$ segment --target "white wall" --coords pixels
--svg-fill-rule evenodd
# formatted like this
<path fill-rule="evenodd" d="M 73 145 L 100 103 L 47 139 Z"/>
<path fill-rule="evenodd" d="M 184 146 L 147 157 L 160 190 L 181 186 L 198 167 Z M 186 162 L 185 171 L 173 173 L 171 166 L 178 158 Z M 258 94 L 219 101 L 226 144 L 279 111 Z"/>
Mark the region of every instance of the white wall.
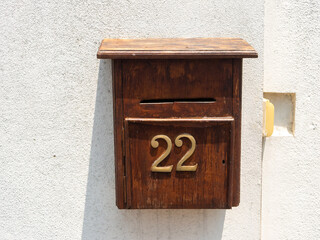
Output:
<path fill-rule="evenodd" d="M 122 0 L 106 1 L 97 0 L 93 1 L 24 1 L 17 0 L 0 2 L 0 158 L 0 239 L 185 239 L 260 239 L 261 143 L 263 59 L 263 0 L 219 1 L 126 1 Z M 96 60 L 96 53 L 101 40 L 105 38 L 147 38 L 151 37 L 242 37 L 254 46 L 259 53 L 260 59 L 244 60 L 243 111 L 241 196 L 240 206 L 231 210 L 125 210 L 119 211 L 115 205 L 111 78 L 111 62 Z"/>
<path fill-rule="evenodd" d="M 264 92 L 289 92 L 296 93 L 295 126 L 294 136 L 272 136 L 266 139 L 263 156 L 262 232 L 263 240 L 276 239 L 280 240 L 285 239 L 320 239 L 319 221 L 320 217 L 320 169 L 319 165 L 320 153 L 320 93 L 320 64 L 320 44 L 320 2 L 316 0 L 310 1 L 288 1 L 266 0 L 265 11 L 265 31 L 264 68 L 265 72 L 264 81 Z"/>

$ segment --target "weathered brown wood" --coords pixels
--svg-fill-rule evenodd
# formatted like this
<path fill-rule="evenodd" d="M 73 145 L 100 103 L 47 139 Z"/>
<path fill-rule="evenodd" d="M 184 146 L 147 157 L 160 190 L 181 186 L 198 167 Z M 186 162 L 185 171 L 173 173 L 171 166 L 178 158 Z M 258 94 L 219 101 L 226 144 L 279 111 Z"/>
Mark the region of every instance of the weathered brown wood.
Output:
<path fill-rule="evenodd" d="M 233 191 L 235 185 L 239 184 L 238 178 L 234 177 L 233 165 L 241 159 L 233 156 L 240 156 L 240 149 L 235 147 L 235 136 L 240 136 L 238 122 L 234 123 L 233 114 L 241 112 L 237 104 L 239 100 L 237 79 L 234 73 L 234 63 L 233 59 L 179 60 L 168 60 L 122 60 L 121 72 L 123 96 L 123 118 L 127 120 L 125 126 L 125 135 L 124 139 L 126 160 L 126 190 L 127 202 L 124 207 L 131 208 L 176 208 L 231 208 L 233 204 Z M 134 182 L 136 176 L 151 173 L 150 169 L 145 168 L 139 172 L 136 164 L 140 164 L 141 157 L 146 155 L 150 149 L 150 136 L 148 140 L 139 135 L 131 139 L 133 133 L 147 134 L 149 130 L 153 134 L 165 134 L 172 137 L 174 142 L 175 129 L 186 128 L 201 141 L 201 134 L 205 139 L 205 134 L 208 129 L 207 121 L 229 121 L 232 120 L 232 124 L 223 132 L 224 141 L 228 142 L 228 148 L 217 147 L 222 153 L 228 156 L 227 160 L 216 154 L 220 160 L 228 161 L 225 169 L 226 173 L 225 178 L 226 184 L 220 195 L 219 203 L 207 202 L 210 196 L 214 198 L 212 191 L 208 196 L 203 196 L 197 200 L 197 205 L 193 202 L 177 202 L 173 205 L 172 198 L 164 199 L 149 197 L 152 201 L 149 205 L 136 195 L 147 186 Z M 143 131 L 135 128 L 131 131 L 130 127 L 133 123 L 143 125 Z M 181 198 L 189 198 L 183 194 L 184 190 L 172 188 L 168 191 L 180 191 Z M 212 178 L 211 185 L 215 185 L 214 181 L 219 182 L 219 174 L 215 173 L 216 176 Z M 171 174 L 172 178 L 167 181 L 178 181 L 175 174 Z M 201 152 L 197 149 L 198 156 L 205 156 L 207 151 Z M 193 181 L 197 182 L 199 175 L 193 175 Z M 207 142 L 208 149 L 213 149 L 212 143 Z M 161 178 L 164 173 L 151 174 Z M 145 148 L 138 149 L 138 144 L 144 144 Z M 210 157 L 206 156 L 204 161 L 210 161 Z M 162 191 L 160 182 L 157 191 Z M 201 101 L 201 99 L 210 99 L 214 101 Z M 207 163 L 201 162 L 202 167 Z M 216 133 L 220 138 L 223 136 Z M 202 185 L 207 184 L 203 181 Z M 184 119 L 182 123 L 180 118 Z"/>
<path fill-rule="evenodd" d="M 241 39 L 214 39 L 178 40 L 175 45 L 172 39 L 163 40 L 159 41 L 152 40 L 143 46 L 146 40 L 121 40 L 117 43 L 112 40 L 104 42 L 107 46 L 105 51 L 125 51 L 121 60 L 113 60 L 114 131 L 115 137 L 116 197 L 117 206 L 121 209 L 126 208 L 140 209 L 149 208 L 229 208 L 239 205 L 240 199 L 241 118 L 242 60 L 239 55 L 231 58 L 226 51 L 252 51 L 251 46 L 246 48 Z M 174 145 L 168 157 L 158 165 L 161 166 L 174 165 L 171 173 L 161 172 L 151 172 L 151 164 L 162 154 L 166 147 L 166 140 L 158 140 L 159 146 L 155 148 L 151 146 L 151 139 L 156 135 L 165 135 Z M 197 146 L 194 152 L 184 165 L 191 166 L 197 163 L 199 167 L 193 172 L 176 172 L 178 163 L 191 146 L 191 140 L 184 137 L 182 147 L 175 146 L 175 138 L 182 134 L 191 134 L 194 138 Z M 136 53 L 140 51 L 155 53 L 151 60 L 146 55 L 135 55 L 136 59 L 128 59 L 127 54 L 132 51 Z M 192 49 L 185 59 L 174 59 L 179 57 L 179 51 L 184 52 L 187 45 Z M 214 51 L 220 51 L 221 55 L 211 55 L 206 59 L 202 59 L 204 55 L 201 51 Z M 229 43 L 228 48 L 221 43 Z M 156 55 L 158 50 L 164 55 Z M 169 48 L 171 55 L 166 55 Z M 167 45 L 159 45 L 161 41 Z M 159 49 L 154 51 L 150 48 Z"/>
<path fill-rule="evenodd" d="M 198 59 L 203 58 L 254 58 L 258 56 L 255 50 L 244 40 L 240 38 L 189 38 L 185 39 L 179 38 L 175 38 L 171 39 L 104 39 L 102 42 L 97 55 L 100 58 L 123 59 L 167 59 L 171 58 L 180 59 L 194 58 Z"/>
<path fill-rule="evenodd" d="M 118 148 L 126 158 L 125 162 L 118 157 L 118 169 L 122 169 L 120 175 L 125 177 L 125 185 L 119 186 L 119 194 L 124 190 L 123 200 L 123 205 L 118 204 L 118 208 L 231 208 L 233 204 L 234 189 L 239 189 L 239 178 L 233 174 L 239 174 L 238 170 L 233 170 L 240 160 L 240 148 L 234 147 L 238 143 L 234 136 L 240 136 L 239 119 L 238 115 L 240 111 L 239 105 L 238 70 L 234 65 L 236 61 L 229 59 L 191 60 L 121 60 L 120 75 L 122 93 L 118 94 L 122 100 L 116 98 L 116 102 L 123 105 L 118 107 L 122 113 L 122 122 L 118 125 L 125 128 L 125 135 L 119 135 L 125 148 Z M 166 182 L 149 180 L 155 184 L 159 193 L 163 191 L 166 186 L 172 186 L 171 181 L 178 183 L 177 188 L 173 187 L 169 189 L 168 198 L 164 199 L 151 194 L 148 198 L 151 202 L 145 202 L 139 192 L 148 193 L 149 185 L 144 185 L 136 179 L 136 176 L 156 176 L 162 179 L 167 173 L 151 173 L 150 168 L 151 155 L 146 155 L 150 149 L 150 136 L 158 134 L 166 134 L 174 140 L 174 135 L 183 133 L 183 129 L 197 138 L 197 142 L 206 141 L 206 134 L 210 132 L 219 139 L 227 142 L 228 147 L 217 146 L 210 140 L 204 148 L 197 149 L 195 156 L 204 157 L 204 161 L 199 163 L 202 167 L 207 166 L 207 161 L 226 161 L 224 180 L 220 179 L 222 175 L 210 168 L 203 172 L 209 179 L 201 179 L 202 173 L 190 174 L 190 181 L 213 186 L 217 184 L 223 186 L 219 193 L 207 191 L 209 195 L 201 195 L 195 202 L 180 199 L 190 199 L 188 194 L 197 190 L 184 180 L 184 184 L 190 185 L 190 193 L 186 192 L 177 177 L 187 173 L 171 173 Z M 140 168 L 143 155 L 146 159 L 146 163 L 149 167 Z M 174 195 L 178 191 L 181 198 L 173 201 L 171 191 Z M 226 123 L 232 121 L 226 129 L 217 123 L 222 122 Z M 208 121 L 214 121 L 216 125 L 211 125 L 212 129 L 208 128 Z M 130 129 L 134 122 L 139 128 Z M 213 101 L 198 101 L 197 99 L 208 99 Z M 234 124 L 234 114 L 238 119 Z M 147 140 L 145 134 L 151 134 Z M 181 155 L 175 157 L 176 162 Z M 212 149 L 217 149 L 214 154 Z M 138 134 L 135 138 L 133 134 Z M 208 155 L 208 150 L 212 155 Z M 152 156 L 154 161 L 156 156 Z"/>
<path fill-rule="evenodd" d="M 179 117 L 228 116 L 232 115 L 232 83 L 232 60 L 228 59 L 219 60 L 215 59 L 205 60 L 174 60 L 123 60 L 123 83 L 124 111 L 126 116 L 135 117 Z M 150 104 L 140 104 L 141 101 L 152 99 L 173 99 L 177 100 L 185 98 L 185 102 L 181 102 Z M 216 101 L 210 102 L 196 101 L 202 98 L 212 98 Z"/>
<path fill-rule="evenodd" d="M 228 153 L 228 164 L 227 168 L 228 174 L 228 179 L 227 206 L 228 208 L 232 208 L 233 206 L 233 195 L 234 175 L 234 168 L 235 162 L 234 164 L 235 142 L 235 135 L 237 131 L 236 131 L 235 127 L 235 123 L 233 120 L 231 123 L 231 126 L 228 133 L 225 134 L 229 134 L 229 143 L 230 145 Z"/>
<path fill-rule="evenodd" d="M 123 96 L 121 70 L 122 65 L 121 60 L 115 60 L 112 62 L 113 84 L 113 101 L 114 137 L 115 161 L 115 170 L 116 192 L 116 202 L 117 206 L 121 209 L 126 207 L 126 202 L 124 192 L 125 194 L 125 185 L 124 187 L 125 179 L 124 153 L 123 150 L 124 147 L 123 136 L 124 124 L 123 119 Z"/>
<path fill-rule="evenodd" d="M 130 166 L 127 170 L 131 180 L 128 183 L 127 193 L 128 197 L 128 208 L 231 208 L 232 196 L 230 194 L 232 186 L 229 170 L 230 161 L 232 156 L 232 139 L 233 133 L 232 128 L 233 118 L 210 119 L 181 119 L 177 120 L 163 119 L 160 121 L 157 119 L 126 119 L 127 136 L 126 140 L 127 166 Z M 159 140 L 159 146 L 156 150 L 150 146 L 150 142 L 153 137 L 159 133 L 167 135 L 172 140 L 173 144 L 176 137 L 182 133 L 189 133 L 196 139 L 196 150 L 192 156 L 186 161 L 184 165 L 193 165 L 198 164 L 198 169 L 194 172 L 180 172 L 176 171 L 176 164 L 190 148 L 190 141 L 183 139 L 183 144 L 181 148 L 173 147 L 172 151 L 168 157 L 161 163 L 161 166 L 174 165 L 173 170 L 169 173 L 158 173 L 150 171 L 152 163 L 163 153 L 167 146 L 164 141 Z"/>
<path fill-rule="evenodd" d="M 196 118 L 133 118 L 129 117 L 125 118 L 125 121 L 129 122 L 140 123 L 148 122 L 149 125 L 165 125 L 169 124 L 167 122 L 173 123 L 182 121 L 185 126 L 191 126 L 195 124 L 196 123 L 201 123 L 204 127 L 210 125 L 210 123 L 215 122 L 234 122 L 234 118 L 229 116 L 227 117 L 212 117 L 206 118 L 208 117 Z"/>
<path fill-rule="evenodd" d="M 234 152 L 233 187 L 233 206 L 238 206 L 240 202 L 240 179 L 241 157 L 241 117 L 242 83 L 242 59 L 234 59 L 233 62 L 233 116 L 235 119 L 235 127 L 236 127 L 234 143 L 235 148 Z"/>

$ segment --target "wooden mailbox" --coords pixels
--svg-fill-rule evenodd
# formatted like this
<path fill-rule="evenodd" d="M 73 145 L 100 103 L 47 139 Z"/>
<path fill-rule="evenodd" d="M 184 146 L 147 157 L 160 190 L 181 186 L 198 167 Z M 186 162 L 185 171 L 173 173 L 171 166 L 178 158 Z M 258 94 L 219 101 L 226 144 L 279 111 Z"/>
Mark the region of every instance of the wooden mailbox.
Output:
<path fill-rule="evenodd" d="M 98 59 L 112 59 L 113 67 L 114 126 L 115 142 L 116 194 L 116 203 L 119 208 L 143 209 L 190 208 L 217 208 L 224 209 L 239 205 L 240 197 L 241 94 L 242 70 L 242 58 L 253 58 L 258 56 L 255 50 L 244 40 L 237 38 L 196 38 L 192 39 L 104 39 L 98 51 Z"/>

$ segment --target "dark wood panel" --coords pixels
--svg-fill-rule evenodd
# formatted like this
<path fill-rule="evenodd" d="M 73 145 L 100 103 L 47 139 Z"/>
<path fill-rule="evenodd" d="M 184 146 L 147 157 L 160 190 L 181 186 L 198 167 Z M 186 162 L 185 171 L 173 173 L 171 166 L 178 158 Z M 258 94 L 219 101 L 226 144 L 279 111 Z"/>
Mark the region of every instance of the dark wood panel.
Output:
<path fill-rule="evenodd" d="M 113 82 L 113 106 L 114 138 L 115 160 L 115 170 L 116 192 L 116 203 L 119 209 L 125 208 L 126 201 L 125 196 L 125 189 L 126 189 L 124 185 L 125 181 L 125 173 L 124 158 L 123 145 L 124 141 L 123 136 L 124 123 L 123 106 L 123 93 L 121 72 L 121 60 L 115 60 L 112 62 Z"/>
<path fill-rule="evenodd" d="M 104 39 L 102 42 L 97 55 L 98 58 L 125 59 L 132 59 L 145 58 L 143 59 L 178 58 L 182 59 L 191 58 L 217 58 L 222 57 L 233 58 L 256 57 L 258 56 L 255 50 L 244 40 L 240 38 L 183 38 L 185 39 L 177 38 L 171 39 Z"/>
<path fill-rule="evenodd" d="M 234 163 L 233 184 L 233 206 L 238 206 L 240 202 L 240 184 L 241 154 L 241 110 L 242 104 L 241 106 L 242 94 L 242 59 L 234 59 L 233 62 L 233 115 L 235 119 L 235 125 L 236 127 L 234 145 L 235 145 L 234 154 Z"/>
<path fill-rule="evenodd" d="M 185 119 L 176 120 L 154 119 L 127 119 L 126 124 L 126 146 L 127 168 L 127 208 L 230 208 L 232 205 L 232 186 L 230 172 L 232 175 L 233 129 L 233 118 L 212 119 Z M 150 170 L 152 164 L 157 158 L 167 147 L 165 141 L 159 139 L 159 147 L 155 149 L 150 144 L 152 137 L 159 134 L 165 134 L 171 139 L 173 146 L 171 153 L 160 165 L 174 165 L 173 169 L 171 173 L 155 173 Z M 199 168 L 194 172 L 176 172 L 176 165 L 181 158 L 190 148 L 190 141 L 184 138 L 182 148 L 174 147 L 174 141 L 177 136 L 183 133 L 189 133 L 196 139 L 196 149 L 193 155 L 186 161 L 184 165 L 193 165 L 197 163 Z"/>
<path fill-rule="evenodd" d="M 233 82 L 232 75 L 232 59 L 226 59 L 220 60 L 214 59 L 208 60 L 122 60 L 123 80 L 123 86 L 124 108 L 125 116 L 136 117 L 179 117 L 228 116 L 232 114 L 233 98 L 232 86 Z M 141 101 L 152 100 L 159 100 L 160 103 L 162 98 L 163 100 L 170 99 L 175 100 L 184 99 L 181 101 L 168 103 L 146 104 L 141 104 Z M 200 99 L 213 99 L 216 101 L 210 102 L 205 102 Z"/>
<path fill-rule="evenodd" d="M 113 60 L 113 69 L 114 112 L 115 146 L 116 188 L 117 205 L 120 209 L 125 208 L 228 208 L 239 205 L 240 199 L 241 116 L 241 91 L 242 59 L 219 59 L 175 60 L 171 59 L 161 60 L 143 60 Z M 147 128 L 155 133 L 156 129 L 164 129 L 174 142 L 174 134 L 179 131 L 190 129 L 197 138 L 203 136 L 208 139 L 208 134 L 216 135 L 228 142 L 228 150 L 221 146 L 215 148 L 209 142 L 210 148 L 203 147 L 199 156 L 207 152 L 219 149 L 228 155 L 227 175 L 225 176 L 228 188 L 223 188 L 220 198 L 210 205 L 208 198 L 204 198 L 204 203 L 197 204 L 191 201 L 193 195 L 187 191 L 186 199 L 179 202 L 175 197 L 175 203 L 170 205 L 162 205 L 165 200 L 160 197 L 160 203 L 146 204 L 143 199 L 137 198 L 138 194 L 135 179 L 137 172 L 133 172 L 132 163 L 137 164 L 141 163 L 130 160 L 132 154 L 142 155 L 146 149 L 140 149 L 132 146 L 137 146 L 147 141 L 143 134 L 147 133 Z M 234 132 L 231 136 L 226 133 L 226 125 L 219 123 L 216 130 L 211 125 L 207 125 L 207 119 L 218 121 L 228 121 L 234 118 Z M 130 138 L 130 131 L 124 136 L 124 121 L 125 117 L 132 122 L 134 131 L 138 131 L 140 135 L 135 139 Z M 179 196 L 187 189 L 180 185 Z M 211 189 L 210 195 L 218 193 Z M 185 179 L 184 184 L 191 184 Z M 174 192 L 168 197 L 176 196 Z M 198 181 L 206 181 L 200 177 Z M 169 191 L 176 191 L 173 187 Z M 180 118 L 184 119 L 183 124 Z M 194 175 L 198 179 L 199 175 Z"/>

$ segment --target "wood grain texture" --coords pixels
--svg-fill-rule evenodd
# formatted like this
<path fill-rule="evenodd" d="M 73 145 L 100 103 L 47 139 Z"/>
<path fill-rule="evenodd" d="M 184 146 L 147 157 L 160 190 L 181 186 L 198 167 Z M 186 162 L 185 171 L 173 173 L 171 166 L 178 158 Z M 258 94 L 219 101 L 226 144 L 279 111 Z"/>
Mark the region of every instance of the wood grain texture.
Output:
<path fill-rule="evenodd" d="M 232 113 L 233 97 L 232 86 L 233 82 L 232 75 L 232 60 L 228 59 L 188 60 L 123 60 L 123 83 L 124 111 L 126 116 L 135 117 L 182 117 L 186 116 L 191 117 L 214 116 L 230 116 Z M 151 99 L 177 99 L 190 99 L 186 102 L 181 102 L 150 104 L 140 104 L 141 101 Z M 212 98 L 217 100 L 213 102 L 191 101 L 200 98 Z"/>
<path fill-rule="evenodd" d="M 239 205 L 240 197 L 241 114 L 241 91 L 242 59 L 125 59 L 113 61 L 114 112 L 115 132 L 115 153 L 117 205 L 120 209 L 125 208 L 228 208 Z M 194 154 L 186 163 L 191 165 L 195 163 L 193 158 L 201 159 L 199 169 L 194 173 L 186 172 L 152 173 L 150 169 L 152 163 L 164 149 L 166 143 L 160 140 L 160 147 L 154 150 L 150 144 L 151 138 L 159 134 L 166 134 L 174 142 L 175 137 L 184 133 L 188 133 L 194 136 L 199 145 Z M 162 163 L 175 165 L 190 146 L 190 142 L 180 149 L 174 148 L 168 159 Z M 225 166 L 219 165 L 224 160 Z"/>
<path fill-rule="evenodd" d="M 126 145 L 127 169 L 127 175 L 132 180 L 128 182 L 127 193 L 128 198 L 127 207 L 140 209 L 147 208 L 231 208 L 232 204 L 232 186 L 230 174 L 232 153 L 233 122 L 232 118 L 198 119 L 194 121 L 191 119 L 181 119 L 177 120 L 163 119 L 160 121 L 156 119 L 152 120 L 148 119 L 126 119 L 125 125 L 127 130 Z M 176 137 L 180 134 L 187 133 L 192 135 L 196 141 L 196 149 L 193 155 L 186 161 L 184 165 L 193 165 L 198 164 L 198 169 L 194 172 L 177 172 L 176 167 L 177 163 L 190 148 L 190 141 L 184 138 L 182 148 L 174 147 L 168 157 L 162 162 L 160 166 L 174 165 L 173 170 L 169 173 L 158 173 L 150 171 L 152 163 L 164 152 L 167 147 L 165 141 L 159 139 L 159 147 L 155 149 L 150 146 L 151 139 L 159 133 L 166 135 L 172 140 L 173 144 Z"/>
<path fill-rule="evenodd" d="M 233 184 L 233 206 L 238 206 L 240 202 L 240 182 L 241 176 L 240 178 L 241 158 L 241 112 L 242 104 L 241 106 L 242 98 L 242 59 L 234 59 L 233 62 L 233 116 L 235 119 L 235 124 L 237 128 L 237 131 L 235 131 L 234 142 L 234 148 L 235 146 L 234 155 Z"/>
<path fill-rule="evenodd" d="M 125 169 L 125 165 L 123 147 L 124 142 L 123 135 L 124 126 L 123 117 L 123 98 L 121 70 L 122 65 L 121 60 L 116 60 L 112 62 L 113 84 L 113 102 L 114 138 L 115 160 L 115 170 L 116 192 L 116 204 L 120 209 L 125 207 L 126 202 L 125 195 L 125 174 L 126 176 Z"/>
<path fill-rule="evenodd" d="M 173 58 L 177 59 L 198 58 L 196 59 L 205 58 L 256 58 L 258 55 L 254 48 L 241 38 L 175 38 L 171 39 L 104 39 L 101 44 L 97 54 L 97 58 L 106 59 L 108 58 L 113 59 L 167 59 Z"/>

